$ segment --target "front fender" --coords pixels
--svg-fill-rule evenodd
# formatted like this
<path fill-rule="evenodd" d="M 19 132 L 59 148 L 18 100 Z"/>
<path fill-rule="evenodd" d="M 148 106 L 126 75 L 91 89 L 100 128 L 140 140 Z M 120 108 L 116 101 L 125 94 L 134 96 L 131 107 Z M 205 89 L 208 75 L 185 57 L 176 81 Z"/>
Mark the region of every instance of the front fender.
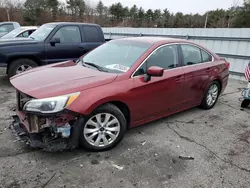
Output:
<path fill-rule="evenodd" d="M 71 103 L 67 108 L 68 109 L 83 115 L 87 115 L 91 113 L 94 109 L 103 104 L 114 101 L 118 101 L 124 103 L 129 107 L 130 102 L 129 102 L 131 95 L 130 91 L 133 86 L 133 82 L 132 80 L 130 81 L 112 82 L 112 83 L 83 91 L 81 93 L 76 100 Z"/>
<path fill-rule="evenodd" d="M 104 98 L 98 101 L 93 104 L 88 108 L 86 109 L 85 114 L 90 114 L 94 110 L 100 106 L 106 104 L 106 103 L 110 103 L 115 101 L 117 102 L 121 102 L 127 105 L 128 106 L 126 102 L 121 99 L 113 97 L 106 97 L 108 98 Z"/>

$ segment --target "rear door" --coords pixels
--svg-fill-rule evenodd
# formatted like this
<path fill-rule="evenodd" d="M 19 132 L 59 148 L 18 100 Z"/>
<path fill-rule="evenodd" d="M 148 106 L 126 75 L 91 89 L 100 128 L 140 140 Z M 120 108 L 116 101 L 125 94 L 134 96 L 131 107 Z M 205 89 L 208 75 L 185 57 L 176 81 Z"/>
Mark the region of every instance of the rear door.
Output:
<path fill-rule="evenodd" d="M 97 27 L 99 26 L 91 25 L 83 25 L 81 29 L 82 29 L 82 33 L 83 33 L 82 37 L 82 41 L 83 41 L 80 46 L 84 53 L 86 53 L 92 50 L 100 45 L 104 43 L 104 37 L 101 28 Z M 83 53 L 82 55 L 84 55 Z"/>
<path fill-rule="evenodd" d="M 187 106 L 191 106 L 196 105 L 200 103 L 203 97 L 206 88 L 211 81 L 211 78 L 215 68 L 213 61 L 213 57 L 208 52 L 201 48 L 195 45 L 189 44 L 180 44 L 180 48 L 182 53 L 182 59 L 183 67 L 185 75 L 184 91 L 185 103 Z"/>
<path fill-rule="evenodd" d="M 167 45 L 159 48 L 151 54 L 147 60 L 143 63 L 133 76 L 135 87 L 132 94 L 133 96 L 137 96 L 140 100 L 135 100 L 134 105 L 136 113 L 136 117 L 133 117 L 135 121 L 138 121 L 163 114 L 167 114 L 176 111 L 181 108 L 181 105 L 183 101 L 183 83 L 184 79 L 183 72 L 183 68 L 179 66 L 179 58 L 177 45 Z M 145 82 L 144 78 L 147 68 L 152 66 L 156 66 L 161 67 L 165 69 L 163 77 L 152 77 L 149 82 Z"/>
<path fill-rule="evenodd" d="M 46 58 L 48 63 L 52 63 L 61 61 L 77 59 L 78 58 L 84 53 L 84 48 L 83 50 L 80 46 L 82 42 L 82 38 L 79 26 L 73 25 L 69 26 L 63 26 L 58 29 L 55 32 L 45 43 L 45 50 Z M 60 39 L 60 43 L 56 43 L 55 45 L 51 45 L 49 41 L 54 38 L 58 38 Z"/>

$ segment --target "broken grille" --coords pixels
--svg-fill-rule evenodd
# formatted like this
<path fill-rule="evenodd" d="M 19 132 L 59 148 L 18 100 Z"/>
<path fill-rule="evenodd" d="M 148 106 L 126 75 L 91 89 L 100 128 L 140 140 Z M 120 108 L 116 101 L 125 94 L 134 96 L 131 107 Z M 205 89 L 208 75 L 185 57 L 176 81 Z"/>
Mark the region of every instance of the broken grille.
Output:
<path fill-rule="evenodd" d="M 15 92 L 17 93 L 17 108 L 20 112 L 22 110 L 26 102 L 27 102 L 33 98 L 19 91 Z"/>

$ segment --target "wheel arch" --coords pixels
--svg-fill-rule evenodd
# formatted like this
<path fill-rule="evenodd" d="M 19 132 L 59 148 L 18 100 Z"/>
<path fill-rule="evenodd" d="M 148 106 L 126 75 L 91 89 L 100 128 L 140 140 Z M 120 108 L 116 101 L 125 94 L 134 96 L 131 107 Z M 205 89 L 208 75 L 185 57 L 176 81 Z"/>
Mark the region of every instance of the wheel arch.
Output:
<path fill-rule="evenodd" d="M 88 111 L 90 113 L 95 109 L 99 107 L 109 103 L 109 104 L 113 104 L 114 105 L 122 112 L 126 119 L 127 123 L 127 128 L 129 128 L 131 122 L 131 118 L 130 109 L 128 105 L 124 102 L 120 100 L 108 100 L 108 101 L 96 103 L 89 108 Z"/>
<path fill-rule="evenodd" d="M 222 86 L 222 82 L 220 78 L 216 78 L 212 81 L 214 82 L 218 82 L 218 83 L 220 87 L 220 91 L 219 91 L 221 94 Z"/>
<path fill-rule="evenodd" d="M 19 59 L 29 59 L 35 61 L 38 65 L 42 65 L 42 63 L 36 56 L 32 55 L 21 55 L 16 56 L 13 56 L 9 57 L 7 61 L 6 60 L 7 66 L 6 74 L 7 73 L 8 75 L 9 71 L 9 68 L 11 64 L 11 62 L 12 62 Z"/>

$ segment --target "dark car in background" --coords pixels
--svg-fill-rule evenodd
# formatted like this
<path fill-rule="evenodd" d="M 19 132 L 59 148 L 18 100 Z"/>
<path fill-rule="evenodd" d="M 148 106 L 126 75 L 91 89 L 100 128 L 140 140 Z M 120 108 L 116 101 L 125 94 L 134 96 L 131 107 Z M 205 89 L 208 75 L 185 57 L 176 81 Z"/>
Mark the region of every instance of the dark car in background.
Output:
<path fill-rule="evenodd" d="M 0 22 L 0 38 L 13 30 L 21 26 L 20 25 L 20 24 L 16 22 Z"/>
<path fill-rule="evenodd" d="M 0 41 L 0 66 L 4 66 L 7 67 L 7 73 L 10 77 L 37 66 L 43 65 L 70 60 L 76 60 L 81 56 L 105 42 L 104 34 L 100 26 L 96 24 L 77 23 L 65 22 L 54 22 L 45 24 L 40 27 L 33 33 L 27 38 L 18 38 L 2 41 Z"/>

